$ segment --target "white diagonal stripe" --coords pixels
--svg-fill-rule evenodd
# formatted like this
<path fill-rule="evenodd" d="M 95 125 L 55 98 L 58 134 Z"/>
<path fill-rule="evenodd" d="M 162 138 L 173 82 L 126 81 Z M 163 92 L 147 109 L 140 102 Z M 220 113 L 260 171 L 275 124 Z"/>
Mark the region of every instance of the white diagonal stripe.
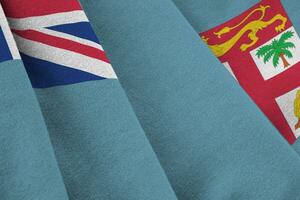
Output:
<path fill-rule="evenodd" d="M 81 22 L 88 22 L 88 20 L 85 14 L 82 10 L 76 10 L 78 11 L 73 11 L 61 13 L 49 14 L 51 15 L 37 16 L 24 18 L 18 19 L 20 18 L 7 18 L 9 22 L 11 30 L 12 29 L 22 30 L 35 29 L 33 30 L 43 27 L 47 27 L 59 25 L 64 24 L 74 23 Z"/>
<path fill-rule="evenodd" d="M 66 50 L 58 48 L 37 42 L 26 39 L 14 34 L 15 39 L 17 43 L 19 50 L 23 53 L 29 56 L 55 63 L 61 65 L 71 68 L 77 69 L 83 71 L 96 75 L 106 78 L 117 78 L 115 73 L 110 64 L 100 60 L 86 56 L 81 54 Z"/>
<path fill-rule="evenodd" d="M 59 37 L 61 38 L 70 40 L 76 42 L 92 47 L 99 49 L 103 51 L 103 49 L 101 45 L 95 42 L 85 39 L 75 36 L 74 36 L 70 34 L 60 32 L 51 30 L 46 28 L 39 28 L 41 29 L 37 29 L 37 31 L 53 36 Z"/>

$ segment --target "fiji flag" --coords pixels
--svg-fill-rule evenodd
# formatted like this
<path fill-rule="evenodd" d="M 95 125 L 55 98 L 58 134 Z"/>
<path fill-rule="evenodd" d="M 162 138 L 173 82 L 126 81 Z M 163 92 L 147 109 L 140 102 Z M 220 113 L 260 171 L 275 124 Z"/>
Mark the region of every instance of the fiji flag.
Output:
<path fill-rule="evenodd" d="M 20 57 L 17 48 L 7 22 L 6 18 L 4 14 L 1 5 L 0 7 L 0 46 L 1 44 L 0 53 L 0 62 L 6 61 L 8 60 L 19 59 Z"/>
<path fill-rule="evenodd" d="M 90 24 L 85 14 L 80 5 L 77 1 L 55 1 L 41 0 L 36 3 L 36 1 L 19 1 L 3 1 L 4 9 L 14 36 L 33 87 L 38 88 L 44 88 L 59 85 L 63 85 L 92 80 L 99 80 L 109 78 L 117 78 L 97 38 L 94 33 Z"/>

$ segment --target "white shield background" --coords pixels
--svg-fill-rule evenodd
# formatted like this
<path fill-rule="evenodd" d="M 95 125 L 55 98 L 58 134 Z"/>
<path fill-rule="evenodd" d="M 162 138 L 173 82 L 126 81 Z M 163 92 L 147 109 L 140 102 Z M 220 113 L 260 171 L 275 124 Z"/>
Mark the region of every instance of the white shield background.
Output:
<path fill-rule="evenodd" d="M 300 129 L 299 127 L 296 131 L 295 128 L 295 124 L 297 123 L 298 119 L 294 114 L 294 101 L 296 97 L 296 93 L 299 89 L 300 91 L 300 87 L 297 88 L 283 95 L 278 97 L 275 99 L 282 112 L 290 127 L 296 138 L 300 136 Z"/>
<path fill-rule="evenodd" d="M 255 63 L 264 79 L 265 80 L 267 80 L 273 77 L 290 68 L 294 65 L 300 61 L 300 42 L 299 37 L 297 33 L 294 28 L 295 27 L 290 27 L 290 28 L 284 31 L 264 44 L 251 51 L 250 53 Z M 293 55 L 293 58 L 286 58 L 290 65 L 289 67 L 284 68 L 281 60 L 280 58 L 279 63 L 277 67 L 275 68 L 272 63 L 272 58 L 265 64 L 263 61 L 263 57 L 259 58 L 256 55 L 257 50 L 261 47 L 265 45 L 271 44 L 273 39 L 279 39 L 281 35 L 287 31 L 291 31 L 294 32 L 294 36 L 288 40 L 286 40 L 295 44 L 296 48 L 293 48 L 289 49 Z"/>
<path fill-rule="evenodd" d="M 237 79 L 232 70 L 231 67 L 228 62 L 223 62 L 225 63 L 222 63 L 225 67 L 236 80 L 237 80 Z"/>

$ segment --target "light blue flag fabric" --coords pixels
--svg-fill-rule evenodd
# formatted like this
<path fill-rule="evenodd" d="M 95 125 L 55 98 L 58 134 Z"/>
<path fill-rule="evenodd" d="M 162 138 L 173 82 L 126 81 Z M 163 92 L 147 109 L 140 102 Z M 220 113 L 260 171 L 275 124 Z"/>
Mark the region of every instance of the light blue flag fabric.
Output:
<path fill-rule="evenodd" d="M 0 97 L 0 187 L 0 199 L 7 200 L 35 199 L 52 200 L 66 200 L 68 199 L 62 177 L 55 158 L 54 153 L 46 127 L 36 98 L 27 75 L 6 20 L 0 4 Z"/>
<path fill-rule="evenodd" d="M 39 7 L 33 6 L 34 2 L 28 1 L 3 1 L 2 3 L 27 71 L 36 94 L 46 123 L 68 194 L 70 200 L 143 200 L 155 200 L 159 199 L 170 200 L 177 199 L 136 117 L 118 80 L 97 38 L 94 33 L 84 12 L 76 0 L 52 1 L 40 1 Z"/>
<path fill-rule="evenodd" d="M 234 199 L 270 199 L 275 200 L 300 199 L 300 194 L 298 188 L 300 177 L 300 158 L 240 87 L 227 71 L 215 57 L 171 1 L 148 0 L 108 1 L 101 0 L 97 1 L 80 0 L 84 7 L 98 35 L 101 39 L 109 57 L 136 113 L 179 199 L 190 200 L 203 199 L 207 200 Z M 224 15 L 217 17 L 210 13 L 215 8 L 232 14 L 239 13 L 234 7 L 225 9 L 227 4 L 219 1 L 188 1 L 193 2 L 199 6 L 199 10 L 193 12 L 200 15 L 208 13 L 207 17 L 200 19 L 205 25 L 209 19 L 216 23 L 221 22 Z M 239 9 L 246 8 L 252 3 L 239 2 Z M 191 24 L 202 23 L 195 19 Z M 186 7 L 195 7 L 191 4 Z"/>
<path fill-rule="evenodd" d="M 290 19 L 293 27 L 298 34 L 300 31 L 300 18 L 299 14 L 300 2 L 295 0 L 284 0 L 280 1 L 276 0 L 269 0 L 259 1 L 255 0 L 247 1 L 226 1 L 221 4 L 217 1 L 195 1 L 191 0 L 185 1 L 173 0 L 182 13 L 194 28 L 197 33 L 201 33 L 219 25 L 239 15 L 245 11 L 253 6 L 258 5 L 271 6 L 265 11 L 268 12 L 273 7 L 277 7 L 281 3 L 287 15 Z M 290 106 L 292 108 L 284 108 L 280 111 L 285 115 L 286 123 L 296 120 L 296 116 L 294 116 L 293 105 L 294 101 L 291 101 Z M 300 154 L 300 145 L 299 140 L 291 142 L 294 149 Z M 294 126 L 295 122 L 290 123 L 290 128 L 297 139 L 299 135 L 299 129 L 295 131 Z M 288 91 L 287 94 L 292 93 L 288 90 L 297 90 L 299 87 L 299 85 L 285 89 Z M 265 22 L 273 16 L 268 16 L 266 12 Z M 288 81 L 293 83 L 293 78 Z M 289 85 L 286 81 L 283 85 Z M 258 16 L 255 17 L 254 20 L 258 18 Z M 295 49 L 299 48 L 297 45 Z M 283 97 L 286 95 L 282 95 Z"/>

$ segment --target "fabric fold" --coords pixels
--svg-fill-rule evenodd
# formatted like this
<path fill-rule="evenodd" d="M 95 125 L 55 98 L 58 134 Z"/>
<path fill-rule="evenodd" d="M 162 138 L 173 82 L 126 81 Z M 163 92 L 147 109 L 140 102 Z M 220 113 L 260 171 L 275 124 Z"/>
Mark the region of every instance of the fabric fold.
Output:
<path fill-rule="evenodd" d="M 58 165 L 54 153 L 41 111 L 35 95 L 27 75 L 11 33 L 0 5 L 0 43 L 1 47 L 0 54 L 0 127 L 0 192 L 1 199 L 10 200 L 30 199 L 59 200 L 67 200 L 68 198 Z"/>
<path fill-rule="evenodd" d="M 174 1 L 178 8 L 198 33 L 205 32 L 226 22 L 241 15 L 246 10 L 253 8 L 252 10 L 256 9 L 256 12 L 249 13 L 249 18 L 251 19 L 244 18 L 245 23 L 242 23 L 235 28 L 241 28 L 251 21 L 259 19 L 260 11 L 264 11 L 257 7 L 265 8 L 263 19 L 266 22 L 274 16 L 274 9 L 277 15 L 285 12 L 286 18 L 289 18 L 291 24 L 286 27 L 291 31 L 293 31 L 293 37 L 289 39 L 289 42 L 297 43 L 299 39 L 297 35 L 300 31 L 299 26 L 300 18 L 298 14 L 300 3 L 294 0 L 266 0 L 258 2 L 259 1 L 229 1 L 221 5 L 219 2 L 211 1 L 200 2 L 190 1 L 180 1 L 174 0 Z M 299 129 L 295 127 L 299 119 L 295 114 L 297 108 L 293 105 L 297 98 L 296 97 L 296 93 L 299 89 L 298 77 L 297 75 L 299 72 L 297 68 L 299 65 L 298 59 L 299 55 L 295 51 L 300 48 L 296 45 L 291 52 L 295 60 L 288 66 L 288 70 L 283 71 L 276 76 L 272 77 L 273 81 L 277 79 L 280 80 L 279 83 L 283 85 L 282 89 L 274 87 L 278 96 L 275 97 L 276 104 L 265 111 L 279 110 L 275 113 L 268 116 L 272 118 L 276 127 L 277 126 L 282 135 L 291 143 L 293 148 L 299 153 L 299 141 L 296 140 L 299 135 Z M 260 38 L 262 34 L 267 35 L 266 32 L 276 32 L 272 28 L 272 24 L 269 24 L 270 28 L 266 30 L 267 27 L 263 28 L 262 33 L 258 33 Z M 252 78 L 245 74 L 246 79 L 252 80 Z M 276 71 L 280 71 L 282 67 L 280 65 Z M 276 9 L 282 5 L 283 9 L 279 10 Z M 273 26 L 280 24 L 279 20 Z M 271 65 L 269 71 L 274 67 Z M 268 95 L 262 93 L 263 97 Z M 238 75 L 237 80 L 241 79 Z M 289 63 L 291 58 L 288 58 Z M 287 32 L 283 30 L 282 33 Z M 263 66 L 266 68 L 270 66 Z M 281 118 L 283 120 L 276 120 Z"/>
<path fill-rule="evenodd" d="M 135 115 L 102 47 L 93 31 L 85 14 L 77 0 L 50 1 L 46 0 L 39 1 L 38 7 L 33 1 L 2 1 L 5 12 L 7 16 L 27 71 L 41 107 L 41 108 L 70 200 L 97 200 L 101 199 L 110 200 L 154 200 L 158 199 L 171 200 L 177 199 L 160 164 L 149 143 Z"/>
<path fill-rule="evenodd" d="M 148 137 L 179 199 L 210 199 L 214 200 L 225 199 L 271 199 L 278 200 L 299 198 L 300 194 L 297 188 L 300 178 L 300 162 L 299 157 L 250 99 L 226 70 L 215 57 L 171 1 L 148 0 L 120 2 L 116 0 L 106 1 L 89 1 L 81 1 L 90 20 L 101 39 L 108 55 L 136 113 L 140 122 Z"/>

